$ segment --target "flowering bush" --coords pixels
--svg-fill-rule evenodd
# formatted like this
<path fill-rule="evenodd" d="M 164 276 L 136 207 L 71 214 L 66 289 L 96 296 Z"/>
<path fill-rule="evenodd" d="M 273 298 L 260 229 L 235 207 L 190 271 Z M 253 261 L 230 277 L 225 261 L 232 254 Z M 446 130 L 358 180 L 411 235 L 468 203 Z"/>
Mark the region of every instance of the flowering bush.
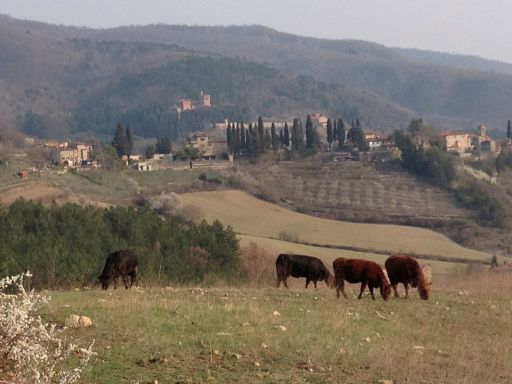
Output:
<path fill-rule="evenodd" d="M 23 285 L 23 278 L 32 276 L 28 273 L 0 279 L 0 383 L 32 383 L 41 384 L 54 383 L 65 384 L 77 382 L 81 373 L 93 355 L 92 344 L 87 349 L 71 344 L 65 345 L 59 336 L 63 329 L 57 329 L 55 325 L 46 324 L 38 314 L 39 310 L 48 303 L 49 298 L 33 291 L 26 292 Z M 78 356 L 79 361 L 74 368 L 63 369 L 64 363 L 74 355 Z"/>

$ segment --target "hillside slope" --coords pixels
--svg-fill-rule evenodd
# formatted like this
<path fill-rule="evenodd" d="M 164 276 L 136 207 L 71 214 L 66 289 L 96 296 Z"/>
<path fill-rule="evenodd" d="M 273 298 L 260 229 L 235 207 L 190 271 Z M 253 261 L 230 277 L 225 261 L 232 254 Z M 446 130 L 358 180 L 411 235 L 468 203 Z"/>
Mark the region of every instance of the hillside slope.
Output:
<path fill-rule="evenodd" d="M 95 36 L 98 31 L 21 21 L 0 15 L 0 111 L 6 111 L 6 119 L 11 126 L 16 123 L 30 135 L 62 137 L 72 131 L 85 131 L 111 133 L 119 120 L 130 125 L 135 133 L 142 136 L 161 136 L 170 132 L 174 139 L 190 131 L 202 129 L 204 124 L 226 118 L 241 120 L 255 119 L 258 115 L 290 118 L 314 112 L 321 112 L 350 119 L 361 115 L 373 122 L 376 129 L 390 129 L 398 125 L 405 125 L 414 113 L 374 93 L 345 86 L 325 84 L 307 76 L 295 76 L 268 66 L 237 58 L 226 58 L 213 53 L 204 53 L 167 43 L 119 41 Z M 201 90 L 211 94 L 214 107 L 208 111 L 193 112 L 185 124 L 177 122 L 172 107 L 179 98 L 196 98 Z"/>
<path fill-rule="evenodd" d="M 193 205 L 200 207 L 208 221 L 219 220 L 226 225 L 230 225 L 239 233 L 253 236 L 278 238 L 281 232 L 297 237 L 302 241 L 317 244 L 327 244 L 397 252 L 408 252 L 485 260 L 489 258 L 488 254 L 461 247 L 444 236 L 430 230 L 412 227 L 392 225 L 351 223 L 317 218 L 291 211 L 281 207 L 259 200 L 243 192 L 237 191 L 219 191 L 217 192 L 202 192 L 182 194 L 185 204 Z"/>
<path fill-rule="evenodd" d="M 512 79 L 509 65 L 463 57 L 454 58 L 446 55 L 421 51 L 420 55 L 410 51 L 402 51 L 367 42 L 347 40 L 326 40 L 296 36 L 259 26 L 199 27 L 154 25 L 122 27 L 94 32 L 90 35 L 97 39 L 102 39 L 177 44 L 198 50 L 212 52 L 231 57 L 242 57 L 274 66 L 294 73 L 310 75 L 321 80 L 371 90 L 427 117 L 469 128 L 482 121 L 493 127 L 502 127 L 510 116 L 508 107 L 512 98 Z M 497 69 L 491 74 L 487 68 Z"/>

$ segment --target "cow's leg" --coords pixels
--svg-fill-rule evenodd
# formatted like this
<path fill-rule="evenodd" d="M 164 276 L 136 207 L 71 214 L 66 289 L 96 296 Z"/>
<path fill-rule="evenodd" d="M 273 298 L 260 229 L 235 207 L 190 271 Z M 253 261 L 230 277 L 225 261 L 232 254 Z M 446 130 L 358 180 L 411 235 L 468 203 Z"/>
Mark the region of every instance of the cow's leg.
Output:
<path fill-rule="evenodd" d="M 114 288 L 115 289 L 117 289 L 117 283 L 118 277 L 114 277 L 116 278 L 113 278 Z"/>
<path fill-rule="evenodd" d="M 129 288 L 127 279 L 127 275 L 125 274 L 123 274 L 122 277 L 123 282 L 125 287 L 125 289 L 128 289 Z"/>
<path fill-rule="evenodd" d="M 289 288 L 287 284 L 287 278 L 284 278 L 283 280 L 284 286 L 288 289 Z"/>
<path fill-rule="evenodd" d="M 363 281 L 361 284 L 360 295 L 359 293 L 358 299 L 361 299 L 362 297 L 362 295 L 367 285 L 367 281 Z"/>
<path fill-rule="evenodd" d="M 397 291 L 397 283 L 393 284 L 392 283 L 392 287 L 394 291 L 394 295 L 395 297 L 399 297 L 399 295 Z"/>
<path fill-rule="evenodd" d="M 340 296 L 340 292 L 344 294 L 343 295 L 347 300 L 347 296 L 344 290 L 344 280 L 342 279 L 338 279 L 340 280 L 335 281 L 336 291 L 336 297 L 339 298 Z"/>
<path fill-rule="evenodd" d="M 375 300 L 374 292 L 374 288 L 373 285 L 369 285 L 369 289 L 371 294 L 372 300 Z"/>
<path fill-rule="evenodd" d="M 130 274 L 131 286 L 132 286 L 136 284 L 137 276 L 136 271 L 134 271 Z"/>
<path fill-rule="evenodd" d="M 317 288 L 317 280 L 313 280 L 315 289 Z"/>
<path fill-rule="evenodd" d="M 406 291 L 405 298 L 408 298 L 408 287 L 409 289 L 408 283 L 404 283 L 405 291 Z"/>
<path fill-rule="evenodd" d="M 305 288 L 307 289 L 310 282 L 309 278 L 306 278 L 306 283 Z"/>

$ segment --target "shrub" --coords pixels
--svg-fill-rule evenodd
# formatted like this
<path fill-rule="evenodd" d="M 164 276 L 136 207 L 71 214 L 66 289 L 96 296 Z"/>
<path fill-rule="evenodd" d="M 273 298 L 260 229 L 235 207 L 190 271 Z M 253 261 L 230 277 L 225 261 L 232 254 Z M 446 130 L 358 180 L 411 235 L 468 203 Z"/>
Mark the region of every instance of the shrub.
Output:
<path fill-rule="evenodd" d="M 259 247 L 252 241 L 249 245 L 242 248 L 241 253 L 242 264 L 251 285 L 258 286 L 263 285 L 268 286 L 270 282 L 274 282 L 275 270 L 275 255 Z"/>
<path fill-rule="evenodd" d="M 281 231 L 278 236 L 278 239 L 284 241 L 298 243 L 299 241 L 299 237 L 297 233 L 293 233 L 284 231 Z"/>
<path fill-rule="evenodd" d="M 45 323 L 37 313 L 45 306 L 50 298 L 33 292 L 26 292 L 23 286 L 23 278 L 30 275 L 29 273 L 0 279 L 0 383 L 3 377 L 10 377 L 8 382 L 21 383 L 33 383 L 40 384 L 53 383 L 66 384 L 76 382 L 92 356 L 96 354 L 92 350 L 92 344 L 87 349 L 71 344 L 65 345 L 59 336 L 63 329 L 58 329 L 53 325 Z M 75 368 L 69 368 L 69 362 L 74 360 L 73 355 L 79 356 L 80 360 Z M 15 288 L 16 294 L 9 294 L 5 292 Z"/>

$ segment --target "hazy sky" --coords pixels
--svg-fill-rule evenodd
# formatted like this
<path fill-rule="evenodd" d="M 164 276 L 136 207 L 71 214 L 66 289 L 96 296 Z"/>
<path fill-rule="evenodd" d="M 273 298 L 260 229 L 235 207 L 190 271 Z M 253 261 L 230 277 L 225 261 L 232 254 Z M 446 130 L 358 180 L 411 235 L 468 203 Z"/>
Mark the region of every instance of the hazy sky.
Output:
<path fill-rule="evenodd" d="M 376 42 L 389 46 L 426 49 L 454 53 L 470 54 L 495 59 L 512 62 L 512 0 L 208 0 L 0 0 L 0 12 L 15 17 L 59 24 L 76 25 L 105 28 L 114 26 L 136 24 L 142 25 L 155 23 L 201 25 L 228 25 L 261 24 L 282 31 L 308 36 L 337 39 L 351 38 Z"/>

